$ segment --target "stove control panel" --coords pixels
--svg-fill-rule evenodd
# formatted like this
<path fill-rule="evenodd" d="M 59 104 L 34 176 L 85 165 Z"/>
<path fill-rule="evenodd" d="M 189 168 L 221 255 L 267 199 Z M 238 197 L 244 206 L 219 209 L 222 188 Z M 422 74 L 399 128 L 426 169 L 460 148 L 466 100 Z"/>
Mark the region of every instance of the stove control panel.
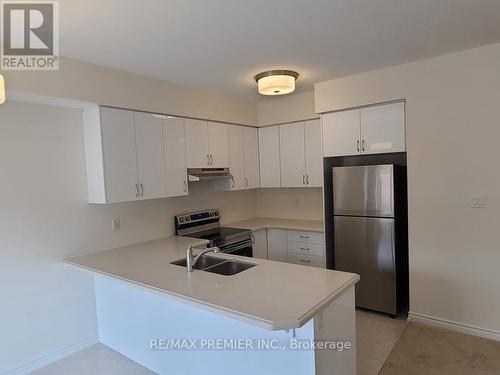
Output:
<path fill-rule="evenodd" d="M 175 216 L 175 221 L 176 229 L 183 226 L 187 226 L 202 225 L 206 223 L 216 222 L 220 220 L 220 215 L 219 210 L 215 209 L 204 211 L 199 212 L 180 215 Z"/>

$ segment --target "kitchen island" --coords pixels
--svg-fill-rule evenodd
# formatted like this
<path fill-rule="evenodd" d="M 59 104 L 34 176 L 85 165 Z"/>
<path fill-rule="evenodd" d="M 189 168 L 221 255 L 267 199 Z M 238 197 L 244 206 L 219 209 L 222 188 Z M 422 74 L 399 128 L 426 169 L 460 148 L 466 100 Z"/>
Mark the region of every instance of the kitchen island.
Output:
<path fill-rule="evenodd" d="M 208 242 L 185 237 L 169 237 L 66 260 L 67 263 L 95 274 L 95 285 L 99 340 L 106 345 L 148 368 L 162 374 L 235 374 L 356 374 L 354 287 L 360 276 L 353 274 L 226 254 L 209 255 L 213 258 L 221 258 L 254 264 L 251 268 L 230 276 L 199 270 L 188 273 L 185 267 L 170 263 L 185 257 L 187 245 L 196 243 L 202 249 Z"/>

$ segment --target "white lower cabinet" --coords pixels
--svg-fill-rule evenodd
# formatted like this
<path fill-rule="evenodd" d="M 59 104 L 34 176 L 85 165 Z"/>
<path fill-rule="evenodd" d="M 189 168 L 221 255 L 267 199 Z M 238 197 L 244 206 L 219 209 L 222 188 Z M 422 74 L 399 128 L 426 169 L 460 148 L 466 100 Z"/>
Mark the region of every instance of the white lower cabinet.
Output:
<path fill-rule="evenodd" d="M 267 232 L 266 228 L 252 233 L 252 243 L 253 257 L 261 259 L 268 259 L 268 253 Z"/>
<path fill-rule="evenodd" d="M 266 234 L 266 230 L 262 230 L 254 232 L 252 238 L 254 257 L 259 258 L 272 260 L 322 268 L 326 268 L 324 237 L 323 233 L 274 229 L 268 229 Z M 267 244 L 265 244 L 265 237 L 267 233 Z"/>
<path fill-rule="evenodd" d="M 290 263 L 321 268 L 325 268 L 325 258 L 323 257 L 307 255 L 298 254 L 294 253 L 288 253 L 287 261 Z"/>
<path fill-rule="evenodd" d="M 287 260 L 287 250 L 286 231 L 277 229 L 268 229 L 267 232 L 268 256 L 269 261 L 270 260 L 286 262 Z"/>

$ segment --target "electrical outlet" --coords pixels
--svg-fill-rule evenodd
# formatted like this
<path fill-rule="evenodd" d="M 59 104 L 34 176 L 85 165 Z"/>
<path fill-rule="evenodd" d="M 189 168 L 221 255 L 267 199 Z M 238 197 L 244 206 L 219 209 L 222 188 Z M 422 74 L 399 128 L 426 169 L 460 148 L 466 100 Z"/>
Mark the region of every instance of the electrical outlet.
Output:
<path fill-rule="evenodd" d="M 114 218 L 116 219 L 112 219 L 112 230 L 116 232 L 120 231 L 120 219 L 118 218 Z"/>
<path fill-rule="evenodd" d="M 480 194 L 474 194 L 472 197 L 472 208 L 486 208 L 487 202 L 487 198 L 486 194 L 482 193 L 478 193 Z"/>

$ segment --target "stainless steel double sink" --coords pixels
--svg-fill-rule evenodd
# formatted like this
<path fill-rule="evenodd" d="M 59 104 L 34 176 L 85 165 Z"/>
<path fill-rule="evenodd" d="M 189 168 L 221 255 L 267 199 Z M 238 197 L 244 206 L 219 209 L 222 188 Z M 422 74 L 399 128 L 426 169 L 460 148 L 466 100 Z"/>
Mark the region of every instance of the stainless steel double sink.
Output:
<path fill-rule="evenodd" d="M 194 266 L 193 269 L 214 273 L 226 276 L 231 276 L 237 274 L 257 265 L 255 264 L 249 263 L 215 257 L 203 255 L 204 256 L 200 257 Z M 178 260 L 171 262 L 171 264 L 186 267 L 186 257 Z"/>

